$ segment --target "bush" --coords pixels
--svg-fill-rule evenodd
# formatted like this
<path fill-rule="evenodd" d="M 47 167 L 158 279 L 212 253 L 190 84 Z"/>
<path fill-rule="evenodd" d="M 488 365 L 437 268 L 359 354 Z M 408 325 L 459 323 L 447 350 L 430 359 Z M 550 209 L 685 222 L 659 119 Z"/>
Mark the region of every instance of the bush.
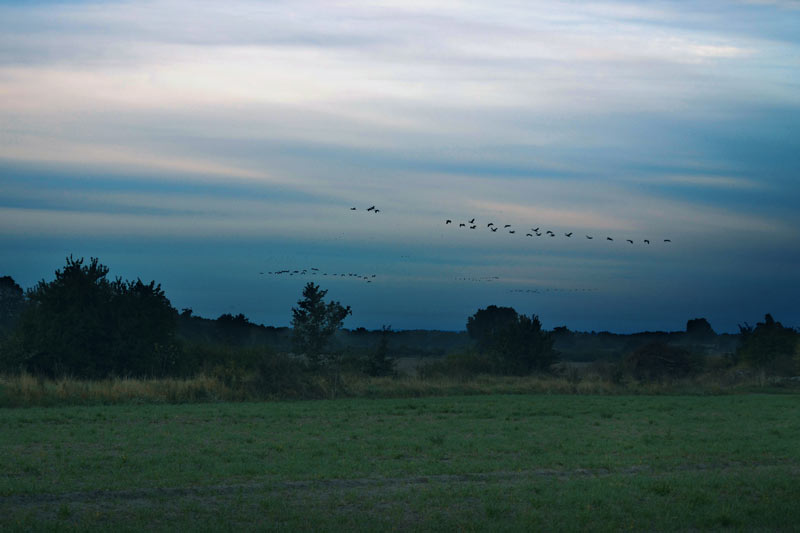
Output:
<path fill-rule="evenodd" d="M 27 370 L 51 376 L 69 375 L 95 379 L 110 376 L 168 376 L 177 365 L 178 350 L 174 336 L 177 314 L 161 289 L 153 280 L 148 285 L 140 281 L 107 280 L 108 268 L 93 258 L 87 266 L 82 259 L 74 260 L 70 256 L 64 269 L 55 271 L 55 279 L 50 282 L 41 281 L 27 293 L 29 303 L 22 315 L 19 326 L 19 360 Z"/>
<path fill-rule="evenodd" d="M 671 378 L 678 377 L 684 377 L 702 369 L 702 357 L 692 354 L 684 348 L 669 345 L 665 343 L 650 343 L 635 350 L 624 359 L 623 366 L 626 371 L 640 381 L 661 379 L 667 377 Z"/>
<path fill-rule="evenodd" d="M 754 328 L 746 324 L 740 327 L 742 342 L 736 353 L 738 359 L 753 367 L 784 375 L 792 374 L 796 369 L 795 353 L 800 336 L 794 329 L 784 326 L 779 322 L 775 321 L 770 314 L 766 314 L 764 322 L 758 322 Z"/>

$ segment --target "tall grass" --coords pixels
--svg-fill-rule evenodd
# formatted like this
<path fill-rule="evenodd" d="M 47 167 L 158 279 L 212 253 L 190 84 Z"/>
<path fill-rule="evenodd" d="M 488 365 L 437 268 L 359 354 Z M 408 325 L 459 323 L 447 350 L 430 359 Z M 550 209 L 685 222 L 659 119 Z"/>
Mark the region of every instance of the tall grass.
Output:
<path fill-rule="evenodd" d="M 258 377 L 254 375 L 235 381 L 213 374 L 200 374 L 192 378 L 150 379 L 115 378 L 94 381 L 68 378 L 48 379 L 24 373 L 16 375 L 0 375 L 0 407 L 12 407 L 141 403 L 186 403 L 252 401 L 275 399 L 331 398 L 337 396 L 373 398 L 392 398 L 461 395 L 500 394 L 597 394 L 604 395 L 627 394 L 686 394 L 699 395 L 750 392 L 800 392 L 800 380 L 771 378 L 759 373 L 748 375 L 735 375 L 730 373 L 706 374 L 689 378 L 656 382 L 640 382 L 632 380 L 613 381 L 596 374 L 539 375 L 515 377 L 481 375 L 465 378 L 440 376 L 430 377 L 369 377 L 357 374 L 345 374 L 334 384 L 323 376 L 306 376 L 304 388 L 287 388 L 284 392 L 259 387 Z"/>

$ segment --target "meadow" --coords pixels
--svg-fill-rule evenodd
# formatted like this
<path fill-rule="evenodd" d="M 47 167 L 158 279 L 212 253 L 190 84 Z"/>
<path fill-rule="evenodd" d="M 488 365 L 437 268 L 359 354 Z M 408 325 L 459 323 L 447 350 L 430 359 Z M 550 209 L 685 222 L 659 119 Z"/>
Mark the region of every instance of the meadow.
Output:
<path fill-rule="evenodd" d="M 497 394 L 437 397 L 182 404 L 135 404 L 40 407 L 0 409 L 0 530 L 205 530 L 256 529 L 285 531 L 398 530 L 668 530 L 723 529 L 756 531 L 797 530 L 800 519 L 800 405 L 796 394 L 742 394 L 718 396 L 636 395 Z"/>

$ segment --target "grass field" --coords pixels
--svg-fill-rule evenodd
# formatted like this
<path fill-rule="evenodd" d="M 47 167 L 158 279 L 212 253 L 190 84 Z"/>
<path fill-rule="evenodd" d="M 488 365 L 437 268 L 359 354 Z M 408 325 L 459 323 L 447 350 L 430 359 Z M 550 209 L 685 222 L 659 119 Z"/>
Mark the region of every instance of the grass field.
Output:
<path fill-rule="evenodd" d="M 174 405 L 134 405 L 0 409 L 0 530 L 209 530 L 255 528 L 270 530 L 577 530 L 688 530 L 692 529 L 793 530 L 800 528 L 800 398 L 796 395 L 745 395 L 721 396 L 493 395 L 431 398 Z"/>

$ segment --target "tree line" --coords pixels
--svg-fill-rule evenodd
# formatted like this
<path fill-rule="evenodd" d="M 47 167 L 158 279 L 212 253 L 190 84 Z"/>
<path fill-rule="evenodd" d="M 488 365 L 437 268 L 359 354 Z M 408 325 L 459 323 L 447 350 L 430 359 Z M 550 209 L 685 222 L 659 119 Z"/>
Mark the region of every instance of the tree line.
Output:
<path fill-rule="evenodd" d="M 0 372 L 25 372 L 51 377 L 66 376 L 94 379 L 112 376 L 149 377 L 187 376 L 210 370 L 234 381 L 249 372 L 258 374 L 266 387 L 285 387 L 288 380 L 299 384 L 304 376 L 325 376 L 335 390 L 341 372 L 356 372 L 376 376 L 396 374 L 396 363 L 388 343 L 393 333 L 390 326 L 383 326 L 374 344 L 362 350 L 345 350 L 331 341 L 353 310 L 337 301 L 324 301 L 328 291 L 308 282 L 292 312 L 291 354 L 260 343 L 246 347 L 235 344 L 256 326 L 243 315 L 222 314 L 215 322 L 215 338 L 202 340 L 180 333 L 179 324 L 190 324 L 195 318 L 189 308 L 178 313 L 156 281 L 108 279 L 109 269 L 95 258 L 89 260 L 69 258 L 51 281 L 42 280 L 25 292 L 10 276 L 0 277 Z M 423 374 L 473 375 L 477 374 L 522 375 L 552 372 L 562 355 L 554 348 L 556 341 L 578 336 L 564 327 L 545 331 L 538 316 L 520 314 L 512 308 L 491 305 L 467 318 L 466 331 L 473 344 L 464 349 L 455 350 L 422 368 Z M 728 365 L 744 365 L 790 375 L 800 371 L 800 334 L 767 314 L 761 323 L 740 326 L 738 347 L 729 356 Z M 686 375 L 703 370 L 703 357 L 684 346 L 657 340 L 630 350 L 621 362 L 626 372 L 639 379 Z M 688 321 L 685 335 L 700 342 L 716 335 L 707 320 L 699 318 Z M 261 328 L 275 334 L 279 328 Z M 357 336 L 366 332 L 361 328 L 352 333 Z"/>

